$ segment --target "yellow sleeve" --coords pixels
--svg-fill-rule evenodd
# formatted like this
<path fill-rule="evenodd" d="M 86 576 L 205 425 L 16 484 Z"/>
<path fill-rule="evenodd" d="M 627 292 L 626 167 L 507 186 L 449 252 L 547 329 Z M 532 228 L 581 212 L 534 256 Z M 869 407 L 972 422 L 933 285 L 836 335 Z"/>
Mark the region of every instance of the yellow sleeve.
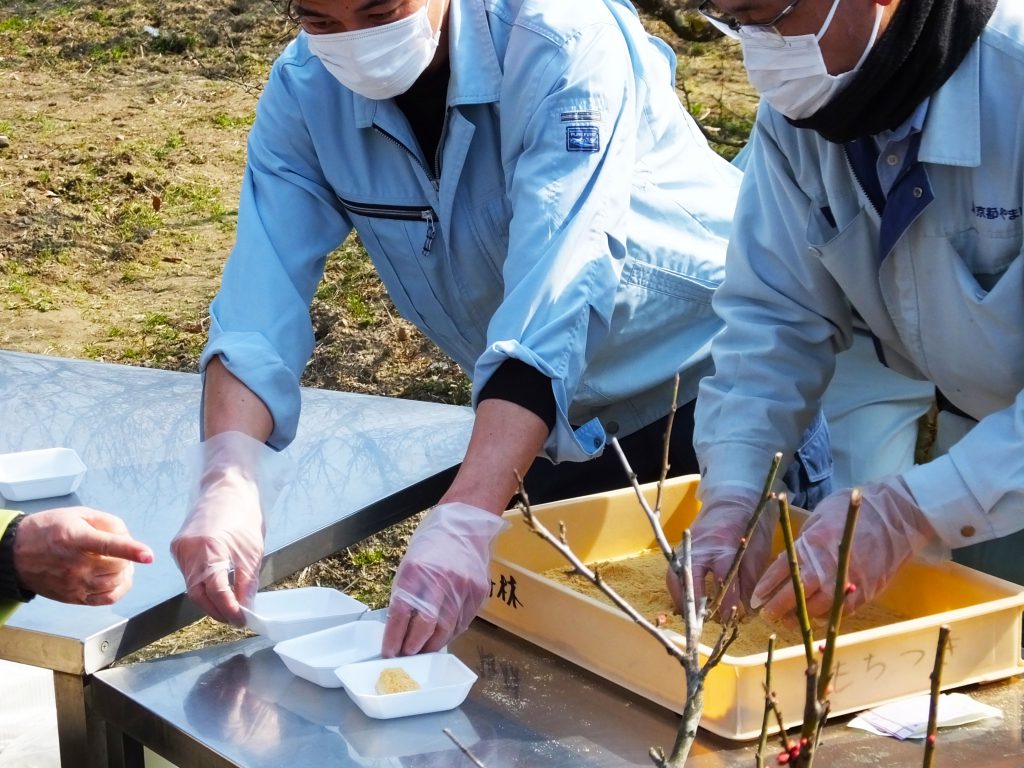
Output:
<path fill-rule="evenodd" d="M 0 600 L 0 626 L 2 626 L 13 613 L 20 604 L 18 601 L 6 600 Z M 0 509 L 0 538 L 11 521 L 21 513 L 14 510 L 6 510 Z"/>

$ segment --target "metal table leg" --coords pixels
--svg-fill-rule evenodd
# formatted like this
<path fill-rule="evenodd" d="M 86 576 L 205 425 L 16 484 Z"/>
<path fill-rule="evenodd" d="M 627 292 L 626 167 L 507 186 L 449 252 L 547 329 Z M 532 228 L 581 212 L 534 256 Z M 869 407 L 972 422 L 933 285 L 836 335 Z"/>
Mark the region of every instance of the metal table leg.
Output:
<path fill-rule="evenodd" d="M 64 768 L 76 768 L 83 765 L 92 768 L 106 768 L 108 761 L 105 723 L 86 707 L 88 678 L 77 674 L 53 672 L 61 763 Z"/>
<path fill-rule="evenodd" d="M 144 747 L 132 737 L 107 723 L 106 732 L 109 768 L 144 768 L 145 764 Z"/>

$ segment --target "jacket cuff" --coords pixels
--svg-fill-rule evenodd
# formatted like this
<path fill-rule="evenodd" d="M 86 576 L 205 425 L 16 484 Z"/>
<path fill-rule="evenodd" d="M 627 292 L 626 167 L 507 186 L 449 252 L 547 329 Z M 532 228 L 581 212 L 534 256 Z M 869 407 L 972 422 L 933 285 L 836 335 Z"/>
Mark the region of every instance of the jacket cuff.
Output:
<path fill-rule="evenodd" d="M 279 451 L 287 447 L 294 439 L 297 430 L 301 405 L 301 392 L 299 380 L 272 348 L 264 336 L 259 333 L 211 331 L 210 340 L 201 355 L 199 363 L 200 372 L 205 376 L 206 367 L 213 357 L 219 356 L 225 368 L 259 398 L 270 412 L 273 422 L 273 431 L 266 442 L 272 448 Z"/>
<path fill-rule="evenodd" d="M 750 490 L 759 496 L 775 455 L 774 451 L 742 443 L 731 442 L 727 443 L 717 443 L 704 451 L 700 457 L 702 493 L 719 486 L 725 488 Z M 787 464 L 785 459 L 777 477 L 781 480 Z"/>
<path fill-rule="evenodd" d="M 14 517 L 9 521 L 0 536 L 0 600 L 13 600 L 26 603 L 35 597 L 35 593 L 22 587 L 17 577 L 14 564 L 14 550 L 17 528 L 24 519 L 24 514 L 16 513 Z"/>
<path fill-rule="evenodd" d="M 951 457 L 947 455 L 910 469 L 902 476 L 921 510 L 945 544 L 954 549 L 990 540 L 998 536 L 990 518 L 966 483 Z"/>

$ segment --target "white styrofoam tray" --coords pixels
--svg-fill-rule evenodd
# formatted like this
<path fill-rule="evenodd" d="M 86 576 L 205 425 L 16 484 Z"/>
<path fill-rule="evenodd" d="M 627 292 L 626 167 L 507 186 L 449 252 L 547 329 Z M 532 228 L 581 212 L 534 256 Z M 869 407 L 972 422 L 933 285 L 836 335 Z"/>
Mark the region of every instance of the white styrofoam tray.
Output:
<path fill-rule="evenodd" d="M 338 590 L 325 587 L 304 587 L 292 589 L 263 592 L 256 594 L 252 608 L 242 607 L 247 626 L 256 633 L 267 637 L 276 643 L 356 620 L 368 610 L 367 605 Z"/>
<path fill-rule="evenodd" d="M 457 707 L 464 701 L 478 676 L 455 656 L 447 653 L 427 653 L 413 656 L 372 660 L 345 665 L 339 668 L 336 673 L 349 696 L 368 717 L 384 719 L 444 711 Z M 384 669 L 395 667 L 403 669 L 421 686 L 418 690 L 388 694 L 377 694 L 376 689 L 377 680 Z"/>
<path fill-rule="evenodd" d="M 341 686 L 341 681 L 335 672 L 337 668 L 346 664 L 378 658 L 380 654 L 385 625 L 377 621 L 355 621 L 307 634 L 277 643 L 273 649 L 292 673 L 323 687 L 334 688 Z"/>
<path fill-rule="evenodd" d="M 59 447 L 0 454 L 0 496 L 9 501 L 20 501 L 61 496 L 72 493 L 78 488 L 87 468 L 74 449 Z"/>

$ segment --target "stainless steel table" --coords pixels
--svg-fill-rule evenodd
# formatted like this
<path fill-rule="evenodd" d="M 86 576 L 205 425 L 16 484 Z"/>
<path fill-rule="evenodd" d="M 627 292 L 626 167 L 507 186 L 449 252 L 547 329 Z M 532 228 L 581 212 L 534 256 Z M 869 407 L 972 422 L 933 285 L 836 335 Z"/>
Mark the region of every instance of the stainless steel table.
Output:
<path fill-rule="evenodd" d="M 184 515 L 189 488 L 188 451 L 197 442 L 201 383 L 196 375 L 0 351 L 0 453 L 64 445 L 76 449 L 89 469 L 76 495 L 6 505 L 26 512 L 80 503 L 122 516 L 134 536 L 154 548 L 156 563 L 136 567 L 133 590 L 114 606 L 102 608 L 71 606 L 39 598 L 18 610 L 0 633 L 0 657 L 54 670 L 62 757 L 66 767 L 82 765 L 83 755 L 92 755 L 96 765 L 106 765 L 105 742 L 85 707 L 89 674 L 199 618 L 198 610 L 184 597 L 184 585 L 167 548 Z M 297 474 L 268 518 L 267 554 L 260 580 L 266 585 L 433 504 L 447 486 L 467 444 L 473 417 L 468 408 L 305 388 L 297 439 L 288 450 L 296 462 Z"/>
<path fill-rule="evenodd" d="M 92 685 L 93 707 L 109 724 L 112 739 L 122 744 L 120 768 L 140 768 L 144 745 L 183 768 L 270 768 L 347 767 L 470 768 L 473 762 L 442 731 L 447 728 L 488 768 L 651 766 L 647 751 L 652 745 L 671 746 L 678 720 L 677 716 L 495 627 L 479 620 L 449 648 L 481 676 L 464 704 L 448 713 L 377 721 L 363 715 L 341 689 L 324 689 L 290 674 L 266 640 L 258 638 L 100 672 Z M 941 731 L 937 766 L 984 765 L 994 768 L 1019 768 L 1024 762 L 1024 683 L 1015 680 L 971 688 L 970 694 L 1005 711 L 1005 718 Z M 900 742 L 845 727 L 846 718 L 825 728 L 818 763 L 835 768 L 922 765 L 922 742 Z M 695 768 L 749 768 L 754 765 L 754 745 L 729 742 L 702 732 L 687 764 Z"/>

